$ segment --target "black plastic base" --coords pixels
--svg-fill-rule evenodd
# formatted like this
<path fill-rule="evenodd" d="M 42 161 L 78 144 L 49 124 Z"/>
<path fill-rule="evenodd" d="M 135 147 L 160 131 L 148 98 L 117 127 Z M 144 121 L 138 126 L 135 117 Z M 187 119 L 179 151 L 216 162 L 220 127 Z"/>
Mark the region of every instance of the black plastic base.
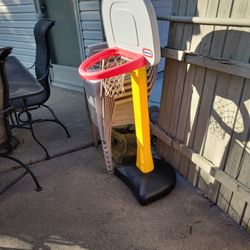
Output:
<path fill-rule="evenodd" d="M 154 169 L 152 172 L 145 174 L 140 171 L 134 164 L 120 166 L 115 169 L 115 173 L 131 190 L 141 205 L 147 205 L 152 202 L 162 198 L 172 191 L 175 186 L 176 182 L 176 175 L 174 169 L 166 162 L 158 159 L 154 159 Z"/>

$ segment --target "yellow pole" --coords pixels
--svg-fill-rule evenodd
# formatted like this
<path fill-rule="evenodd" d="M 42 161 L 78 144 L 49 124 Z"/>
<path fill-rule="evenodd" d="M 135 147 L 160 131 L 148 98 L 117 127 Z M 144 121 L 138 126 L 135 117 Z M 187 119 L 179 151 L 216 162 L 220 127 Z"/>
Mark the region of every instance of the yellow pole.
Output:
<path fill-rule="evenodd" d="M 153 159 L 151 150 L 150 135 L 149 119 L 148 104 L 147 85 L 146 72 L 146 68 L 142 67 L 133 71 L 131 74 L 132 89 L 133 99 L 134 114 L 135 124 L 137 143 L 137 157 L 136 166 L 144 173 L 151 172 L 154 168 Z"/>

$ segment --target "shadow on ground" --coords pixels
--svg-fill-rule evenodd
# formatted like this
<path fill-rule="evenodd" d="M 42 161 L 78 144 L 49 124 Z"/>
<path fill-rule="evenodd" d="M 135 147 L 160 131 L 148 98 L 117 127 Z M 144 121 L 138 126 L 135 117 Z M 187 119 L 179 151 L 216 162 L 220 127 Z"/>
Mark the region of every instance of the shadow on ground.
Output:
<path fill-rule="evenodd" d="M 140 206 L 128 190 L 115 176 L 107 174 L 105 168 L 101 150 L 92 147 L 36 164 L 32 167 L 44 188 L 40 193 L 35 192 L 32 180 L 28 175 L 0 198 L 0 249 L 71 249 L 112 250 L 139 249 L 143 250 L 200 249 L 250 249 L 249 235 L 241 230 L 239 226 L 221 212 L 217 207 L 213 206 L 206 200 L 196 190 L 186 183 L 183 179 L 179 178 L 176 189 L 167 197 L 146 207 Z"/>
<path fill-rule="evenodd" d="M 50 99 L 46 104 L 52 107 L 58 117 L 68 129 L 71 135 L 71 138 L 67 138 L 65 132 L 58 124 L 47 122 L 36 124 L 34 126 L 35 133 L 37 137 L 44 145 L 48 150 L 51 157 L 59 155 L 79 149 L 83 148 L 92 144 L 92 137 L 85 105 L 83 93 L 80 93 L 63 89 L 62 88 L 52 87 L 51 90 L 52 91 Z M 35 142 L 32 137 L 30 131 L 21 129 L 13 129 L 12 131 L 13 135 L 17 137 L 21 144 L 12 152 L 12 156 L 13 156 L 23 161 L 24 163 L 29 164 L 44 160 L 46 157 L 44 151 Z M 11 167 L 15 166 L 15 163 L 0 158 L 0 172 L 8 170 Z M 46 119 L 51 117 L 50 113 L 45 109 L 42 109 L 34 111 L 32 116 Z"/>

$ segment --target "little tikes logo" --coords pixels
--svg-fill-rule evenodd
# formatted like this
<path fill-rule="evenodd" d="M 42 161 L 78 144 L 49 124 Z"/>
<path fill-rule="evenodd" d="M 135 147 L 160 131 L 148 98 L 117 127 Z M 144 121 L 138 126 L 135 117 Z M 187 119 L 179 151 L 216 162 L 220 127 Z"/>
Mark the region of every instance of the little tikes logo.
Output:
<path fill-rule="evenodd" d="M 146 57 L 152 58 L 153 57 L 153 53 L 152 50 L 145 48 L 143 50 L 143 55 Z"/>

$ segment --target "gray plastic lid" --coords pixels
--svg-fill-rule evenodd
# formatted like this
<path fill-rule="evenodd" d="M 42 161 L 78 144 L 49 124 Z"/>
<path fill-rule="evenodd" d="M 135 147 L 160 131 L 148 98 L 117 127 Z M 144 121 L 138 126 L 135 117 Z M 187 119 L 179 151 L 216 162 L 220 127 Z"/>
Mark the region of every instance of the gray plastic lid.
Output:
<path fill-rule="evenodd" d="M 159 63 L 161 55 L 160 54 L 160 43 L 158 27 L 157 21 L 153 6 L 149 0 L 102 0 L 102 12 L 104 28 L 108 45 L 110 47 L 117 47 L 138 53 L 144 55 L 147 60 L 151 65 L 155 65 Z"/>

